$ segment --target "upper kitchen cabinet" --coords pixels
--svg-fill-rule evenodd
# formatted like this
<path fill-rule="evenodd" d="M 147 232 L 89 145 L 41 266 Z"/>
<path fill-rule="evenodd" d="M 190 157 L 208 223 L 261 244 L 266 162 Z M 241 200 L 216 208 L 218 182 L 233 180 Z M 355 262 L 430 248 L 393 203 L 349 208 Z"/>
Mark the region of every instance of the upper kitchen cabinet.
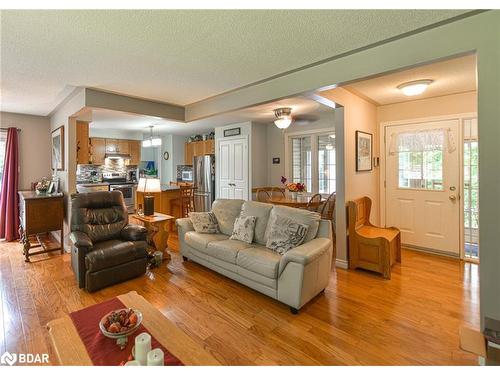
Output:
<path fill-rule="evenodd" d="M 141 157 L 141 143 L 140 141 L 136 141 L 130 140 L 129 142 L 128 140 L 128 145 L 130 157 L 129 165 L 137 165 L 140 163 Z"/>
<path fill-rule="evenodd" d="M 77 143 L 76 141 L 77 157 L 77 164 L 90 164 L 90 157 L 89 134 L 89 123 L 82 121 L 76 121 L 76 135 Z"/>
<path fill-rule="evenodd" d="M 130 152 L 130 143 L 134 141 L 126 140 L 119 139 L 121 140 L 117 140 L 118 146 L 117 152 L 121 153 L 122 154 L 129 154 Z"/>
<path fill-rule="evenodd" d="M 187 165 L 193 165 L 193 157 L 197 156 L 210 155 L 215 154 L 215 140 L 207 140 L 203 141 L 185 142 L 184 159 L 184 163 Z"/>
<path fill-rule="evenodd" d="M 106 147 L 106 140 L 103 138 L 90 138 L 90 156 L 91 154 L 90 160 L 92 164 L 96 164 L 99 165 L 104 164 L 105 159 Z"/>
<path fill-rule="evenodd" d="M 119 152 L 119 141 L 116 139 L 110 139 L 106 138 L 105 141 L 105 151 L 108 153 L 115 153 Z"/>

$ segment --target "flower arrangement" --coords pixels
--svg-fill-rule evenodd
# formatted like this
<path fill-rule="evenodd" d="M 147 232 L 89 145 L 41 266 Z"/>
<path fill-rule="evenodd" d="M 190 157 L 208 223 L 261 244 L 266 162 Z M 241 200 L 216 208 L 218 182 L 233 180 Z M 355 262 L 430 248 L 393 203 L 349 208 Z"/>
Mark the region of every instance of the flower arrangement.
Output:
<path fill-rule="evenodd" d="M 306 190 L 306 186 L 302 183 L 298 182 L 296 183 L 290 182 L 292 183 L 285 183 L 287 182 L 287 178 L 283 176 L 281 176 L 281 182 L 285 187 L 287 190 L 293 193 L 305 192 Z"/>
<path fill-rule="evenodd" d="M 40 181 L 36 184 L 35 189 L 38 194 L 44 194 L 48 191 L 50 184 L 51 181 L 45 177 L 43 177 L 41 181 Z"/>

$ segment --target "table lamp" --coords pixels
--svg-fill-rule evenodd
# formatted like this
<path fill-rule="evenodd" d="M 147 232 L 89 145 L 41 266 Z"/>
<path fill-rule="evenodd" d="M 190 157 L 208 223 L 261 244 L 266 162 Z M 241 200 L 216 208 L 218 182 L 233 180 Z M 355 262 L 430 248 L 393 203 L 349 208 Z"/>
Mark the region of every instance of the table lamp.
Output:
<path fill-rule="evenodd" d="M 156 193 L 161 192 L 160 180 L 157 178 L 140 178 L 138 184 L 137 191 L 145 193 L 143 198 L 144 210 L 144 215 L 149 216 L 154 216 L 154 195 L 147 195 L 147 193 Z"/>

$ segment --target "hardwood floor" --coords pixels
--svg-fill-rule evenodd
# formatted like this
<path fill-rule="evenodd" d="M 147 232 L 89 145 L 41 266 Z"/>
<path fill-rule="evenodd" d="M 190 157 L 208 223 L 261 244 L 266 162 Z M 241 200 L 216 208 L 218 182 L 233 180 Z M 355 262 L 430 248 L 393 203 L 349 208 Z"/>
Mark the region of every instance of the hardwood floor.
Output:
<path fill-rule="evenodd" d="M 291 315 L 287 306 L 192 262 L 183 263 L 181 257 L 174 252 L 172 262 L 154 271 L 149 277 L 145 276 L 90 294 L 78 289 L 70 265 L 70 255 L 49 254 L 33 257 L 33 263 L 25 263 L 20 244 L 0 242 L 0 354 L 7 350 L 14 352 L 48 353 L 53 358 L 45 326 L 47 322 L 70 312 L 132 290 L 141 294 L 194 339 L 202 344 L 223 363 L 231 365 L 349 365 L 408 365 L 477 364 L 475 357 L 459 349 L 458 330 L 461 325 L 479 327 L 479 281 L 477 265 L 469 264 L 450 259 L 404 250 L 402 254 L 402 264 L 394 267 L 390 281 L 368 272 L 336 269 L 333 273 L 327 290 L 303 308 L 298 315 Z M 172 237 L 171 246 L 176 246 L 176 240 Z"/>

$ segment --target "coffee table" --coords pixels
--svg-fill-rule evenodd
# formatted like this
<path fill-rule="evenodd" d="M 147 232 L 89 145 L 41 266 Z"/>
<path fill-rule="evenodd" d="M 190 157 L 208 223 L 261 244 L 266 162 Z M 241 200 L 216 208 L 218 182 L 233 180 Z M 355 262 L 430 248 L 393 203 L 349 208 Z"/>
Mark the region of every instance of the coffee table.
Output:
<path fill-rule="evenodd" d="M 143 325 L 166 349 L 175 356 L 185 365 L 203 365 L 208 366 L 221 365 L 204 347 L 197 343 L 192 339 L 145 299 L 136 292 L 134 291 L 116 297 L 127 307 L 138 309 L 143 313 Z M 69 315 L 52 321 L 47 324 L 50 339 L 56 355 L 58 364 L 66 366 L 77 365 L 93 365 L 84 344 L 81 340 L 71 318 Z"/>

